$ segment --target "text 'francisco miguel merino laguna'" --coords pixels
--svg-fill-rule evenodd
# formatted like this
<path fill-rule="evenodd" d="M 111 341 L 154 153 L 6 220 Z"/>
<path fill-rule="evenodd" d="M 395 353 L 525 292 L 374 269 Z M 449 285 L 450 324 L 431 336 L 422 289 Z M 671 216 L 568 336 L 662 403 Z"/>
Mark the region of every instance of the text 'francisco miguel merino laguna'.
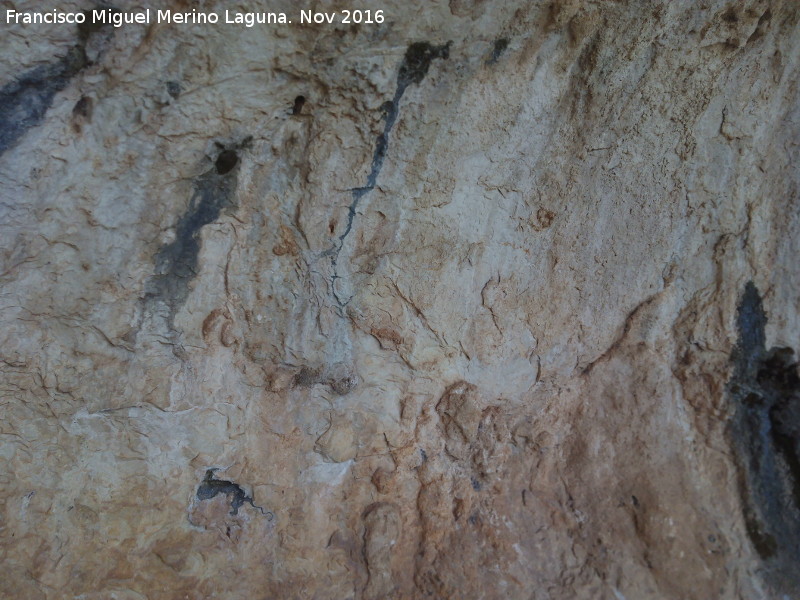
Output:
<path fill-rule="evenodd" d="M 125 24 L 150 24 L 153 17 L 156 23 L 194 24 L 214 24 L 218 23 L 239 24 L 250 28 L 257 24 L 288 24 L 292 22 L 285 13 L 263 12 L 242 12 L 225 10 L 223 17 L 214 12 L 199 12 L 195 10 L 188 12 L 180 12 L 168 10 L 152 10 L 148 9 L 136 12 L 124 12 L 112 9 L 99 9 L 81 12 L 63 12 L 56 9 L 41 12 L 6 10 L 6 22 L 18 24 L 59 24 L 63 23 L 78 24 L 89 22 L 96 24 L 110 24 L 116 27 L 120 27 Z M 383 10 L 343 10 L 336 12 L 319 12 L 308 10 L 300 10 L 300 22 L 320 24 L 327 23 L 379 24 L 384 22 Z"/>

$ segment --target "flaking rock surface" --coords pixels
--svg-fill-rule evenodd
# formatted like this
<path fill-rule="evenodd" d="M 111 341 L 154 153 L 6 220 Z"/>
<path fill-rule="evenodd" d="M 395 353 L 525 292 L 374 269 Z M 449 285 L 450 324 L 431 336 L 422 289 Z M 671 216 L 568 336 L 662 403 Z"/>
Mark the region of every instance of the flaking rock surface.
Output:
<path fill-rule="evenodd" d="M 386 1 L 383 25 L 299 25 L 298 4 L 249 2 L 251 11 L 285 11 L 295 22 L 287 26 L 167 25 L 88 28 L 2 26 L 0 58 L 0 598 L 155 600 L 223 598 L 275 599 L 742 599 L 800 597 L 800 392 L 794 351 L 800 342 L 799 6 L 791 0 Z M 150 7 L 223 12 L 231 3 L 174 1 Z M 359 8 L 334 1 L 308 3 L 318 11 Z M 10 1 L 2 8 L 41 9 L 36 2 Z M 84 10 L 91 4 L 64 2 L 61 10 Z"/>

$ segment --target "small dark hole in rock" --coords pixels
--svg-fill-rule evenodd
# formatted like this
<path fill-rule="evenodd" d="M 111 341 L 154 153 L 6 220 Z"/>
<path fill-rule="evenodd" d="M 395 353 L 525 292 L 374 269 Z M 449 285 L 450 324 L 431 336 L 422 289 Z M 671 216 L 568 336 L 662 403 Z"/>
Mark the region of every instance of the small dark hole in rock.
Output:
<path fill-rule="evenodd" d="M 292 110 L 292 115 L 300 115 L 306 100 L 305 96 L 300 95 L 295 98 L 294 103 Z"/>
<path fill-rule="evenodd" d="M 225 150 L 219 154 L 215 163 L 216 169 L 218 174 L 223 175 L 228 173 L 235 167 L 238 162 L 238 156 L 234 150 Z"/>
<path fill-rule="evenodd" d="M 176 81 L 168 81 L 166 84 L 166 89 L 168 93 L 172 98 L 177 99 L 181 92 L 181 88 L 180 84 Z"/>

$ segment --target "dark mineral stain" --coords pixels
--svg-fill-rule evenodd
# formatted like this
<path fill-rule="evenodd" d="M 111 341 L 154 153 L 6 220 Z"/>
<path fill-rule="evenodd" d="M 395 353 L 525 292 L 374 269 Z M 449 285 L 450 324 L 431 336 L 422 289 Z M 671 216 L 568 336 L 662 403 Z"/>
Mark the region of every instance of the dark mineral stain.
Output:
<path fill-rule="evenodd" d="M 349 208 L 347 228 L 340 236 L 340 243 L 350 233 L 358 202 L 365 195 L 375 187 L 378 176 L 382 168 L 388 149 L 389 135 L 398 117 L 400 101 L 409 85 L 421 83 L 428 71 L 433 60 L 438 58 L 447 59 L 449 55 L 450 42 L 440 46 L 434 46 L 426 42 L 417 42 L 409 46 L 407 50 L 398 72 L 396 89 L 393 99 L 383 104 L 382 108 L 385 118 L 383 131 L 377 138 L 370 171 L 365 186 L 353 190 L 353 200 Z"/>
<path fill-rule="evenodd" d="M 239 509 L 243 506 L 245 502 L 250 504 L 254 508 L 259 510 L 263 515 L 268 516 L 271 521 L 274 514 L 254 504 L 253 498 L 246 495 L 243 489 L 237 484 L 233 482 L 214 478 L 214 472 L 218 469 L 208 469 L 202 482 L 198 488 L 196 494 L 197 500 L 209 500 L 220 494 L 222 494 L 230 497 L 231 515 L 237 515 Z"/>
<path fill-rule="evenodd" d="M 0 88 L 0 155 L 12 147 L 26 132 L 40 123 L 51 105 L 56 94 L 66 88 L 72 78 L 89 64 L 85 49 L 91 35 L 97 31 L 103 30 L 114 31 L 108 27 L 101 24 L 93 25 L 87 23 L 78 26 L 78 43 L 69 50 L 66 55 L 51 62 L 29 70 Z M 91 22 L 91 14 L 86 20 Z"/>
<path fill-rule="evenodd" d="M 439 46 L 434 46 L 426 42 L 417 42 L 409 46 L 399 69 L 395 94 L 392 100 L 384 104 L 382 108 L 385 115 L 384 131 L 378 136 L 373 156 L 371 170 L 365 186 L 353 192 L 354 203 L 351 207 L 348 227 L 341 237 L 342 239 L 349 233 L 355 211 L 355 205 L 361 197 L 374 188 L 379 174 L 382 168 L 388 148 L 389 135 L 398 117 L 400 101 L 409 85 L 421 83 L 428 71 L 433 60 L 449 58 L 449 49 L 452 42 Z"/>
<path fill-rule="evenodd" d="M 490 64 L 495 64 L 503 53 L 508 47 L 509 41 L 507 38 L 501 38 L 496 40 L 493 44 L 491 55 L 488 62 Z"/>
<path fill-rule="evenodd" d="M 407 88 L 412 84 L 420 84 L 427 74 L 431 64 L 436 59 L 448 59 L 451 41 L 437 47 L 427 42 L 415 42 L 408 47 L 398 71 L 395 93 L 391 101 L 385 102 L 381 108 L 385 118 L 383 130 L 377 138 L 371 164 L 371 169 L 364 186 L 352 190 L 352 200 L 348 210 L 348 220 L 344 232 L 339 236 L 338 241 L 326 254 L 333 256 L 334 268 L 338 254 L 342 247 L 345 239 L 351 231 L 359 201 L 368 193 L 374 189 L 388 150 L 389 135 L 396 122 L 399 112 L 400 102 Z"/>
<path fill-rule="evenodd" d="M 71 79 L 88 64 L 82 46 L 75 46 L 65 56 L 54 62 L 31 69 L 0 89 L 0 155 L 16 143 L 27 131 L 41 122 L 50 106 L 56 93 L 66 88 Z"/>
<path fill-rule="evenodd" d="M 189 290 L 189 284 L 197 273 L 200 246 L 199 233 L 204 226 L 217 220 L 224 208 L 231 206 L 237 182 L 235 168 L 238 163 L 238 156 L 234 150 L 222 150 L 215 162 L 215 167 L 197 178 L 194 184 L 194 191 L 187 210 L 179 219 L 175 229 L 175 240 L 161 247 L 155 258 L 155 273 L 146 286 L 146 301 L 161 300 L 170 308 L 170 325 L 176 311 L 186 300 Z"/>
<path fill-rule="evenodd" d="M 746 286 L 739 305 L 737 322 L 739 339 L 732 355 L 734 373 L 728 387 L 735 409 L 731 425 L 732 441 L 739 465 L 739 485 L 746 528 L 753 546 L 767 566 L 771 580 L 780 587 L 800 590 L 800 572 L 795 568 L 800 562 L 800 379 L 792 348 L 773 348 L 766 351 L 764 330 L 767 322 L 760 295 L 751 281 Z"/>
<path fill-rule="evenodd" d="M 410 45 L 406 52 L 398 73 L 398 89 L 395 98 L 395 105 L 404 92 L 406 87 L 412 83 L 417 84 L 421 83 L 426 75 L 433 60 L 438 59 L 448 59 L 451 42 L 438 46 L 434 46 L 427 42 L 417 42 Z"/>

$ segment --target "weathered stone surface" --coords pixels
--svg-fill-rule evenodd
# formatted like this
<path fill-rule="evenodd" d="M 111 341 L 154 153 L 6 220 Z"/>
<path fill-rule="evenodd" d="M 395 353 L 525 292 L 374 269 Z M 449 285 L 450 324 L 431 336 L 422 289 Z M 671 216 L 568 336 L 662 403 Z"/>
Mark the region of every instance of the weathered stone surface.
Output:
<path fill-rule="evenodd" d="M 793 0 L 391 2 L 382 25 L 257 26 L 156 24 L 91 30 L 60 26 L 0 26 L 0 405 L 0 527 L 1 597 L 14 599 L 399 598 L 639 599 L 778 598 L 800 596 L 800 444 L 796 350 L 800 334 L 800 168 L 800 8 Z M 296 3 L 280 0 L 251 8 L 298 14 Z M 191 10 L 192 3 L 162 2 L 152 7 Z M 34 2 L 6 2 L 17 10 L 40 9 Z M 66 2 L 61 10 L 87 10 L 89 4 Z M 355 9 L 337 1 L 316 10 Z M 202 10 L 224 11 L 227 5 L 204 2 Z"/>

